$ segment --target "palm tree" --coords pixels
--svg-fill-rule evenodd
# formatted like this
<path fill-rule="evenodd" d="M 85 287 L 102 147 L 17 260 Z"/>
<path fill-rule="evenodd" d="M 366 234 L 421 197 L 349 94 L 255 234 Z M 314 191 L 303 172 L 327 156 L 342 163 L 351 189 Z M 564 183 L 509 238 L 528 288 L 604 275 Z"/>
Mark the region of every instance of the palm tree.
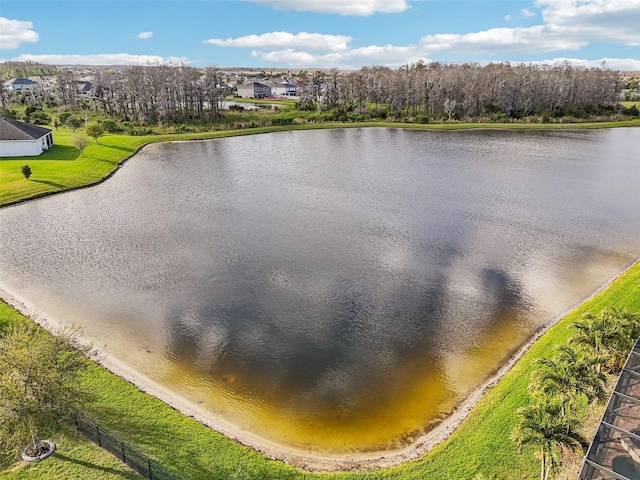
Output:
<path fill-rule="evenodd" d="M 558 397 L 561 407 L 561 414 L 566 417 L 567 409 L 575 406 L 577 401 L 580 397 L 585 397 L 589 403 L 596 401 L 601 402 L 606 399 L 607 393 L 605 388 L 606 376 L 601 372 L 597 372 L 597 367 L 603 360 L 602 358 L 589 356 L 578 350 L 567 346 L 560 346 L 557 355 L 552 359 L 541 358 L 537 361 L 541 368 L 536 369 L 532 375 L 532 382 L 529 389 L 535 394 L 542 395 L 550 395 Z"/>
<path fill-rule="evenodd" d="M 570 340 L 571 343 L 575 343 L 586 347 L 595 357 L 611 357 L 614 352 L 620 350 L 624 342 L 624 330 L 620 322 L 610 309 L 603 309 L 597 314 L 588 313 L 584 314 L 582 318 L 572 324 L 577 331 Z M 597 364 L 597 371 L 600 372 L 605 362 L 604 359 L 601 363 Z"/>
<path fill-rule="evenodd" d="M 525 446 L 530 446 L 536 449 L 536 455 L 541 461 L 541 469 L 540 480 L 547 480 L 553 468 L 557 466 L 560 460 L 562 451 L 566 449 L 574 450 L 579 449 L 586 449 L 588 442 L 578 431 L 579 421 L 572 415 L 566 416 L 560 415 L 561 405 L 557 398 L 546 401 L 523 407 L 518 410 L 518 422 L 512 431 L 510 437 L 518 446 L 520 451 Z"/>
<path fill-rule="evenodd" d="M 621 368 L 640 334 L 640 315 L 630 312 L 623 308 L 614 307 L 610 309 L 612 320 L 618 324 L 621 332 L 620 338 L 616 345 L 616 347 L 612 353 L 613 354 L 612 363 L 614 372 L 618 372 Z"/>

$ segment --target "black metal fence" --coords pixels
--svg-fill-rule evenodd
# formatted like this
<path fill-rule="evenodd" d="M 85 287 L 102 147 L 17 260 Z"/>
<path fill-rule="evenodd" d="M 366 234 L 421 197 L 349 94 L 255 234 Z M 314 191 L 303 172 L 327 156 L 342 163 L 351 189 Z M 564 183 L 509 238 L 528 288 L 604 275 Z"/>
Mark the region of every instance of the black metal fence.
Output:
<path fill-rule="evenodd" d="M 122 462 L 147 479 L 152 480 L 177 480 L 176 478 L 154 463 L 146 457 L 138 453 L 134 450 L 124 443 L 116 439 L 107 432 L 83 417 L 76 417 L 75 425 L 78 430 L 87 437 L 102 448 L 119 458 Z"/>

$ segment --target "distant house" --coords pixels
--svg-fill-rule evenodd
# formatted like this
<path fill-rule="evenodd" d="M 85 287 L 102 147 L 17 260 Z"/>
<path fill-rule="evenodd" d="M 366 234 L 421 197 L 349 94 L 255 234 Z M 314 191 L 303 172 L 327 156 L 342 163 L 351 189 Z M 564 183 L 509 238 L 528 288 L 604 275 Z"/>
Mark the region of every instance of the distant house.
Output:
<path fill-rule="evenodd" d="M 30 90 L 34 89 L 37 84 L 38 83 L 27 78 L 15 78 L 4 83 L 5 87 L 10 89 L 16 92 L 30 91 Z"/>
<path fill-rule="evenodd" d="M 284 96 L 295 97 L 297 94 L 297 87 L 287 81 L 283 81 L 276 83 L 271 89 L 272 91 L 272 95 L 277 96 Z"/>
<path fill-rule="evenodd" d="M 0 118 L 0 157 L 35 156 L 39 155 L 53 145 L 53 137 L 52 130 L 13 119 L 5 118 Z"/>
<path fill-rule="evenodd" d="M 86 80 L 78 80 L 74 82 L 76 89 L 76 93 L 77 97 L 82 98 L 89 98 L 93 87 L 91 82 Z"/>
<path fill-rule="evenodd" d="M 243 98 L 261 99 L 267 97 L 271 96 L 271 88 L 263 83 L 252 81 L 254 82 L 250 82 L 237 85 L 237 95 Z"/>

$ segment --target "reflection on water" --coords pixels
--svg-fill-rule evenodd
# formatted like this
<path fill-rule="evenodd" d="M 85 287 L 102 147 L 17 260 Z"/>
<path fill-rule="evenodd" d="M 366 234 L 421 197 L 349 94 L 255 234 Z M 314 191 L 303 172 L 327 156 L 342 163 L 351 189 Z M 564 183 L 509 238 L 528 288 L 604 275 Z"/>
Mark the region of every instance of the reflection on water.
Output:
<path fill-rule="evenodd" d="M 202 142 L 149 145 L 104 185 L 0 210 L 0 266 L 2 285 L 38 306 L 43 313 L 82 325 L 87 336 L 127 363 L 238 426 L 268 438 L 307 450 L 343 452 L 398 447 L 437 421 L 535 331 L 603 284 L 640 255 L 640 162 L 631 145 L 639 145 L 640 130 L 537 132 L 426 132 L 372 129 L 282 133 Z"/>

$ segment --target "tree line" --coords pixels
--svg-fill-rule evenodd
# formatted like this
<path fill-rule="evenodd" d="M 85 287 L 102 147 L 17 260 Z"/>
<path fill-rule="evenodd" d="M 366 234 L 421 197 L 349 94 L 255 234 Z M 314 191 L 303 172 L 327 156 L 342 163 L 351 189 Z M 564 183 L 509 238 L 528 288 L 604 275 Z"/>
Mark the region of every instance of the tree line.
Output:
<path fill-rule="evenodd" d="M 538 121 L 551 121 L 555 117 L 583 118 L 612 115 L 618 111 L 618 100 L 625 85 L 620 73 L 603 67 L 587 68 L 566 62 L 555 65 L 493 63 L 484 65 L 472 63 L 454 64 L 418 62 L 395 69 L 382 66 L 372 66 L 349 72 L 339 70 L 304 72 L 297 76 L 298 101 L 293 113 L 304 119 L 303 111 L 322 112 L 322 117 L 314 117 L 313 121 L 332 120 L 353 121 L 379 119 L 425 123 L 432 121 L 504 121 L 534 117 Z M 216 66 L 198 68 L 186 65 L 147 65 L 97 70 L 92 77 L 93 90 L 89 97 L 79 99 L 77 95 L 77 78 L 70 70 L 58 69 L 54 81 L 22 96 L 19 100 L 34 112 L 46 107 L 71 110 L 81 108 L 113 120 L 147 126 L 175 125 L 185 123 L 215 123 L 224 116 L 221 102 L 233 93 L 235 86 L 230 84 L 227 74 Z M 0 87 L 0 106 L 6 110 L 12 100 L 10 92 Z M 14 64 L 11 71 L 19 71 Z"/>
<path fill-rule="evenodd" d="M 568 62 L 552 66 L 527 64 L 494 63 L 486 65 L 472 64 L 446 64 L 435 62 L 427 64 L 419 62 L 395 70 L 385 67 L 367 67 L 358 71 L 342 74 L 335 69 L 325 76 L 313 73 L 304 93 L 328 108 L 340 106 L 346 109 L 353 108 L 357 111 L 364 111 L 367 104 L 385 105 L 393 116 L 427 116 L 465 119 L 482 116 L 505 116 L 511 118 L 520 118 L 532 115 L 540 115 L 546 112 L 550 115 L 578 113 L 596 114 L 605 109 L 614 107 L 624 85 L 618 72 L 602 68 L 575 67 Z"/>

